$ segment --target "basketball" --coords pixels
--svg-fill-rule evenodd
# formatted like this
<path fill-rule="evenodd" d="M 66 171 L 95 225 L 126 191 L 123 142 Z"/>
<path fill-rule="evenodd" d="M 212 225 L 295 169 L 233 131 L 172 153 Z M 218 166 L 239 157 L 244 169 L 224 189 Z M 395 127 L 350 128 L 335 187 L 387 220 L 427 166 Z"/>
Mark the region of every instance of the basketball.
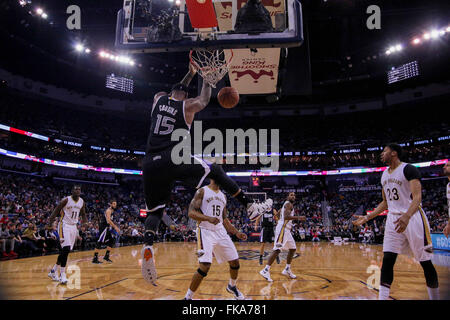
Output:
<path fill-rule="evenodd" d="M 233 87 L 223 87 L 219 92 L 217 97 L 219 102 L 222 107 L 227 108 L 232 108 L 236 106 L 238 104 L 239 100 L 239 94 L 237 90 Z"/>

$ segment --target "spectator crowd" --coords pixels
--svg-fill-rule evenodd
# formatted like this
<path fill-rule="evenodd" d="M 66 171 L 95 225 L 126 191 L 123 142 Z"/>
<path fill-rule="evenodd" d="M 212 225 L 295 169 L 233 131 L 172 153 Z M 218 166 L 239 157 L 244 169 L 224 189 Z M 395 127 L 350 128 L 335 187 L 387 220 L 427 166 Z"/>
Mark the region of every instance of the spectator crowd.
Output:
<path fill-rule="evenodd" d="M 50 230 L 46 228 L 49 216 L 62 198 L 71 194 L 74 182 L 22 174 L 10 173 L 0 171 L 0 258 L 7 259 L 55 253 L 58 249 L 57 221 Z M 357 241 L 371 243 L 382 243 L 385 217 L 381 216 L 360 227 L 356 227 L 351 223 L 353 214 L 362 214 L 376 207 L 381 198 L 380 190 L 335 192 L 323 193 L 316 187 L 297 194 L 297 200 L 294 206 L 296 215 L 306 215 L 306 221 L 293 223 L 292 233 L 296 241 L 331 241 L 336 237 L 347 238 L 351 241 Z M 92 250 L 99 234 L 98 217 L 103 214 L 110 198 L 116 198 L 119 206 L 113 214 L 113 221 L 120 227 L 121 233 L 116 235 L 116 246 L 139 244 L 143 242 L 144 225 L 139 213 L 145 206 L 141 183 L 123 181 L 115 185 L 110 184 L 86 183 L 82 184 L 82 195 L 87 207 L 88 223 L 79 226 L 79 235 L 74 250 Z M 196 222 L 188 218 L 187 209 L 194 192 L 178 186 L 173 191 L 166 212 L 169 222 L 161 223 L 159 229 L 159 241 L 196 241 Z M 442 179 L 422 180 L 423 190 L 423 207 L 428 217 L 432 232 L 442 232 L 448 218 L 445 195 L 446 182 Z M 259 233 L 260 228 L 248 220 L 245 210 L 235 199 L 229 198 L 227 205 L 229 219 L 236 228 L 245 233 L 252 239 L 250 235 Z M 274 201 L 274 208 L 280 210 L 289 189 L 279 189 L 277 193 L 268 194 Z"/>

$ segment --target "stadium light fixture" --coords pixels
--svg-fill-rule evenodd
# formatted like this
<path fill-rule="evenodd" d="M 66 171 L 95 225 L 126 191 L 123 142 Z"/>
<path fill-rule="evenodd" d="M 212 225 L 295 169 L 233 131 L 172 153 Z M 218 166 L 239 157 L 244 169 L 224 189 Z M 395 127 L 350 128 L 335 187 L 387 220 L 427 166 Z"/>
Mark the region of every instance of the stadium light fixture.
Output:
<path fill-rule="evenodd" d="M 420 44 L 420 42 L 421 42 L 419 38 L 415 38 L 412 42 L 414 44 Z"/>
<path fill-rule="evenodd" d="M 439 35 L 439 34 L 438 30 L 435 30 L 435 29 L 431 31 L 431 38 L 436 39 Z"/>
<path fill-rule="evenodd" d="M 446 32 L 450 32 L 450 27 L 449 25 L 446 29 Z"/>
<path fill-rule="evenodd" d="M 388 49 L 385 53 L 387 54 L 385 55 L 390 55 L 391 53 L 390 49 L 389 51 Z"/>
<path fill-rule="evenodd" d="M 82 52 L 84 48 L 82 44 L 76 44 L 75 47 L 76 51 L 81 52 Z"/>
<path fill-rule="evenodd" d="M 397 44 L 395 47 L 397 51 L 401 51 L 403 48 L 404 47 L 400 44 Z"/>
<path fill-rule="evenodd" d="M 425 33 L 423 36 L 424 39 L 426 40 L 430 39 L 430 34 L 429 33 Z"/>
<path fill-rule="evenodd" d="M 85 53 L 89 54 L 91 51 L 89 48 L 86 48 L 85 51 Z"/>
<path fill-rule="evenodd" d="M 36 12 L 38 15 L 42 15 L 43 13 L 43 9 L 39 8 L 38 9 L 37 7 Z"/>

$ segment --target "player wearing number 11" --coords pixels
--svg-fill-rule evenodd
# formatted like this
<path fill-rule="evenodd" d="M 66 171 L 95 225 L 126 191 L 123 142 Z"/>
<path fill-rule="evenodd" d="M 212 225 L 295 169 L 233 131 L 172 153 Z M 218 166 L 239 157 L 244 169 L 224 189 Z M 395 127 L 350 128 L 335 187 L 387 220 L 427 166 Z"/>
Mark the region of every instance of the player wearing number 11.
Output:
<path fill-rule="evenodd" d="M 426 216 L 421 206 L 422 193 L 420 180 L 421 176 L 419 170 L 413 165 L 401 162 L 402 148 L 397 144 L 388 144 L 381 154 L 381 160 L 389 166 L 383 173 L 381 180 L 383 200 L 369 216 L 356 216 L 357 220 L 352 223 L 356 225 L 361 225 L 388 209 L 383 244 L 383 250 L 384 254 L 382 266 L 379 293 L 379 300 L 389 299 L 390 287 L 393 281 L 393 269 L 398 254 L 407 253 L 411 250 L 415 259 L 419 261 L 424 271 L 429 296 L 431 300 L 439 299 L 438 278 L 437 273 L 431 261 L 432 247 L 429 224 Z"/>
<path fill-rule="evenodd" d="M 58 234 L 60 242 L 60 251 L 56 263 L 51 270 L 48 275 L 53 281 L 58 281 L 62 284 L 66 284 L 67 280 L 65 270 L 70 250 L 72 250 L 76 239 L 79 233 L 78 232 L 77 225 L 80 214 L 82 217 L 82 222 L 86 224 L 87 220 L 85 209 L 85 201 L 80 197 L 81 191 L 81 186 L 74 186 L 72 190 L 72 195 L 64 198 L 54 210 L 49 219 L 47 227 L 52 228 L 53 223 L 57 215 L 62 214 L 58 226 Z M 57 276 L 57 267 L 60 267 L 60 277 Z"/>

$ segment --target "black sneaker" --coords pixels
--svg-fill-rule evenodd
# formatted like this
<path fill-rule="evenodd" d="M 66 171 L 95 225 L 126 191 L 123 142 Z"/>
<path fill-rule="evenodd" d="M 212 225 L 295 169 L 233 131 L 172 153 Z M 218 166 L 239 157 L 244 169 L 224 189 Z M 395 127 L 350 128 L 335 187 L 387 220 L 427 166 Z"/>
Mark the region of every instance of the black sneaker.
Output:
<path fill-rule="evenodd" d="M 102 264 L 102 262 L 101 262 L 96 258 L 95 257 L 92 261 L 92 263 L 97 264 Z"/>
<path fill-rule="evenodd" d="M 232 286 L 229 284 L 228 284 L 226 289 L 228 292 L 233 294 L 236 300 L 244 300 L 245 298 L 243 294 L 238 290 L 236 286 Z"/>
<path fill-rule="evenodd" d="M 262 265 L 263 263 L 263 258 L 261 255 L 259 258 L 259 264 Z"/>
<path fill-rule="evenodd" d="M 279 255 L 277 255 L 276 260 L 277 264 L 280 264 L 280 259 Z"/>
<path fill-rule="evenodd" d="M 107 258 L 105 258 L 102 260 L 110 263 L 114 262 L 108 258 L 110 257 Z"/>
<path fill-rule="evenodd" d="M 193 300 L 189 298 L 189 299 L 185 297 L 181 300 Z"/>

